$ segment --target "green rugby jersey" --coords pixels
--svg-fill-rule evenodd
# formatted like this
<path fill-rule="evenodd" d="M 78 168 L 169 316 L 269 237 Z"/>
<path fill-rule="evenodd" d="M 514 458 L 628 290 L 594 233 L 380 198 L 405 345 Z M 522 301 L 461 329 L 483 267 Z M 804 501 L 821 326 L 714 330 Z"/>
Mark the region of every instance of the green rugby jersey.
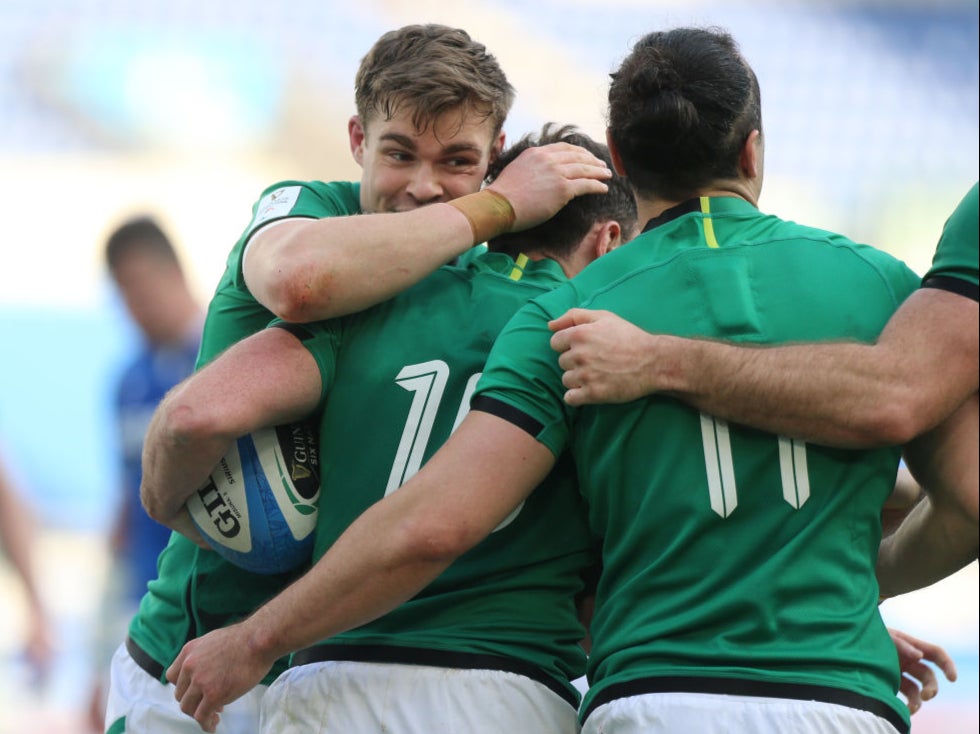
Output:
<path fill-rule="evenodd" d="M 158 559 L 158 578 L 150 583 L 129 629 L 129 637 L 165 671 L 188 641 L 241 619 L 274 595 L 299 573 L 266 576 L 249 573 L 223 560 L 215 553 L 203 550 L 180 534 L 174 533 Z M 267 326 L 275 316 L 253 298 L 245 286 L 242 273 L 242 258 L 246 244 L 253 233 L 271 222 L 290 217 L 320 218 L 358 214 L 360 184 L 348 182 L 308 182 L 286 181 L 267 188 L 253 209 L 253 218 L 231 251 L 223 275 L 209 304 L 197 366 L 202 366 L 233 344 Z M 278 662 L 263 682 L 269 683 L 286 667 L 284 660 Z"/>
<path fill-rule="evenodd" d="M 891 256 L 843 237 L 767 216 L 740 198 L 693 199 L 651 222 L 640 237 L 593 263 L 569 283 L 524 307 L 496 341 L 472 406 L 492 413 L 500 403 L 518 410 L 538 439 L 557 455 L 570 447 L 594 534 L 604 537 L 589 664 L 590 684 L 582 711 L 633 680 L 667 684 L 667 690 L 686 690 L 667 677 L 737 681 L 816 686 L 862 695 L 893 720 L 908 722 L 908 712 L 896 696 L 899 680 L 896 653 L 878 611 L 875 563 L 880 536 L 880 509 L 894 486 L 900 449 L 844 452 L 725 423 L 669 398 L 657 396 L 620 405 L 569 407 L 563 401 L 562 371 L 550 346 L 547 322 L 575 306 L 612 311 L 650 331 L 754 343 L 875 338 L 896 308 L 918 284 L 917 275 Z"/>
<path fill-rule="evenodd" d="M 468 409 L 469 399 L 497 333 L 525 302 L 567 281 L 558 262 L 486 253 L 469 259 L 464 265 L 443 267 L 419 284 L 388 301 L 354 315 L 310 325 L 283 325 L 301 338 L 320 366 L 324 388 L 321 427 L 321 494 L 314 558 L 318 558 L 367 507 L 399 488 L 443 444 Z M 584 674 L 585 656 L 579 643 L 585 633 L 577 618 L 573 597 L 583 589 L 583 571 L 594 561 L 596 551 L 570 465 L 562 463 L 511 519 L 455 562 L 423 592 L 380 619 L 324 642 L 335 659 L 361 659 L 365 646 L 371 650 L 370 660 L 455 665 L 428 652 L 461 653 L 459 667 L 495 667 L 467 664 L 465 655 L 492 655 L 529 663 L 561 686 L 567 699 L 577 701 L 580 696 L 570 681 Z"/>
<path fill-rule="evenodd" d="M 978 184 L 974 184 L 946 222 L 936 250 L 931 268 L 923 280 L 923 285 L 953 291 L 978 301 L 978 263 L 980 248 L 980 195 L 978 195 Z"/>

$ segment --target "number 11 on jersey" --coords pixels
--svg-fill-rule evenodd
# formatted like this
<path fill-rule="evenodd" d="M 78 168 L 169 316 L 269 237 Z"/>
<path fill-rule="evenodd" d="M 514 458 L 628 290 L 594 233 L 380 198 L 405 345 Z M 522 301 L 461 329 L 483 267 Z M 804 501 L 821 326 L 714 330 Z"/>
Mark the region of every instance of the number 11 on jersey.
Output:
<path fill-rule="evenodd" d="M 712 510 L 725 519 L 733 513 L 738 504 L 738 498 L 733 457 L 728 423 L 701 412 L 700 417 L 701 431 L 710 504 Z M 806 442 L 777 435 L 781 483 L 784 501 L 796 509 L 800 509 L 810 497 L 810 487 L 807 464 Z"/>

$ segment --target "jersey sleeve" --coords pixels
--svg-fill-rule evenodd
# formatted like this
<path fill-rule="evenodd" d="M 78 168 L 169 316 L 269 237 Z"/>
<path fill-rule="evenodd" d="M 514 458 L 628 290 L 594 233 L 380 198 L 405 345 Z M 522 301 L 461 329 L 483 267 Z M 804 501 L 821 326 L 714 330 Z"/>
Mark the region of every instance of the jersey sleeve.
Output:
<path fill-rule="evenodd" d="M 239 240 L 239 245 L 233 252 L 237 262 L 227 264 L 234 267 L 238 286 L 245 288 L 242 272 L 244 255 L 251 237 L 262 228 L 274 222 L 292 218 L 313 219 L 359 214 L 359 186 L 348 182 L 337 182 L 326 184 L 319 182 L 283 181 L 266 188 L 258 202 L 253 207 L 252 218 Z"/>
<path fill-rule="evenodd" d="M 970 298 L 978 301 L 978 252 L 980 252 L 980 225 L 977 220 L 980 215 L 980 199 L 978 193 L 978 184 L 974 184 L 946 222 L 938 244 L 931 268 L 923 280 L 922 286 L 951 291 Z"/>
<path fill-rule="evenodd" d="M 244 234 L 245 239 L 250 238 L 255 231 L 272 222 L 287 218 L 311 218 L 315 219 L 351 214 L 349 202 L 334 191 L 334 187 L 321 185 L 315 187 L 314 182 L 286 181 L 271 185 L 267 188 L 253 208 L 253 216 Z"/>
<path fill-rule="evenodd" d="M 338 319 L 304 324 L 298 324 L 275 319 L 268 328 L 279 328 L 287 331 L 297 338 L 310 353 L 318 366 L 321 378 L 321 391 L 316 411 L 321 411 L 336 376 L 337 356 L 341 339 L 341 332 Z"/>
<path fill-rule="evenodd" d="M 549 320 L 568 309 L 558 306 L 567 288 L 563 287 L 526 305 L 513 317 L 495 342 L 471 402 L 471 409 L 491 413 L 518 426 L 532 435 L 558 458 L 568 442 L 573 409 L 563 403 L 564 388 L 557 353 L 550 348 L 551 333 L 547 325 Z"/>

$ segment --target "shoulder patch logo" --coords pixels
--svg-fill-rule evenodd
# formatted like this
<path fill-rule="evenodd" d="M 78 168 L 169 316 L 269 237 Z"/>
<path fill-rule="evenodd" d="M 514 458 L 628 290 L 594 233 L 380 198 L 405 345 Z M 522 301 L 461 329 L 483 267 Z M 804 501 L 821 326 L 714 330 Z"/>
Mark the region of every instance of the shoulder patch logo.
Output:
<path fill-rule="evenodd" d="M 274 190 L 261 199 L 256 208 L 256 212 L 252 224 L 252 228 L 271 219 L 282 217 L 289 213 L 298 200 L 301 186 L 289 186 Z"/>

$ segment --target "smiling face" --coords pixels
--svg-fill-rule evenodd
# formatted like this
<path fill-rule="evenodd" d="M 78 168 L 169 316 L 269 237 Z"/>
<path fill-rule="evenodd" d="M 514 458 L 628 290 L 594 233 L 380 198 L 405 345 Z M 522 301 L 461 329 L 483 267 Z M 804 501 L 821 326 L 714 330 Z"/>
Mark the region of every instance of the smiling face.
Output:
<path fill-rule="evenodd" d="M 466 111 L 451 111 L 439 117 L 420 134 L 412 121 L 412 109 L 399 109 L 391 119 L 372 118 L 367 125 L 360 116 L 353 116 L 349 122 L 349 135 L 352 154 L 362 168 L 361 189 L 361 209 L 366 213 L 407 211 L 427 204 L 444 202 L 479 190 L 489 163 L 503 148 L 504 134 L 495 132 L 492 119 Z"/>

